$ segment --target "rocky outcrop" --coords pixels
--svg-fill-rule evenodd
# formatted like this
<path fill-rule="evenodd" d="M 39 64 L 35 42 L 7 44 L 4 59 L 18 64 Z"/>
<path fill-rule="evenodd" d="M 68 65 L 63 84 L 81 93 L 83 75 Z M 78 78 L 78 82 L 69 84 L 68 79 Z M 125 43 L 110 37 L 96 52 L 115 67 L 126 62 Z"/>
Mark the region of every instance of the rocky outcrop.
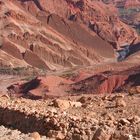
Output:
<path fill-rule="evenodd" d="M 116 92 L 125 91 L 129 92 L 131 89 L 132 88 L 140 85 L 139 79 L 140 75 L 140 68 L 139 66 L 137 67 L 131 68 L 127 70 L 116 72 L 112 72 L 110 71 L 102 73 L 96 74 L 98 75 L 91 76 L 88 78 L 78 82 L 72 85 L 72 89 L 76 92 L 87 93 L 95 93 L 93 94 L 99 93 L 103 94 L 107 93 L 111 93 Z"/>
<path fill-rule="evenodd" d="M 96 35 L 88 30 L 84 27 L 76 23 L 66 22 L 61 18 L 59 16 L 52 14 L 49 18 L 48 24 L 56 30 L 62 34 L 63 34 L 74 41 L 75 42 L 80 45 L 88 46 L 86 47 L 87 51 L 93 48 L 95 52 L 93 53 L 101 54 L 101 56 L 110 58 L 113 57 L 113 51 L 112 46 L 103 40 L 101 39 Z M 108 52 L 103 50 L 107 48 L 109 50 Z M 70 27 L 70 31 L 69 29 Z M 94 54 L 93 56 L 95 56 Z"/>
<path fill-rule="evenodd" d="M 10 42 L 6 41 L 4 41 L 1 48 L 0 49 L 11 55 L 16 58 L 20 59 L 21 61 L 23 59 L 22 55 L 18 47 L 14 44 Z"/>
<path fill-rule="evenodd" d="M 15 94 L 15 95 L 28 96 L 40 98 L 55 97 L 59 97 L 73 94 L 77 93 L 90 94 L 105 94 L 119 92 L 125 92 L 130 93 L 134 92 L 136 93 L 140 93 L 140 65 L 136 67 L 130 68 L 126 70 L 120 71 L 108 71 L 100 73 L 98 73 L 94 75 L 88 75 L 88 79 L 87 77 L 82 79 L 83 80 L 75 81 L 67 80 L 58 76 L 51 76 L 36 78 L 28 82 L 26 82 L 19 84 L 11 85 L 8 89 L 10 95 Z"/>
<path fill-rule="evenodd" d="M 7 88 L 8 90 L 16 93 L 21 93 L 26 94 L 31 90 L 37 88 L 40 84 L 40 82 L 41 80 L 37 78 L 34 79 L 26 83 L 20 85 L 18 84 L 12 85 Z"/>
<path fill-rule="evenodd" d="M 61 5 L 63 5 L 62 8 L 62 10 L 59 10 L 59 5 L 56 5 L 57 2 L 60 3 L 57 1 L 48 1 L 48 3 L 49 5 L 42 0 L 40 0 L 40 2 L 46 11 L 49 11 L 50 13 L 54 13 L 60 16 L 61 17 L 69 19 L 71 21 L 78 23 L 80 22 L 88 27 L 96 33 L 102 38 L 108 41 L 109 42 L 114 42 L 122 44 L 123 43 L 127 40 L 129 44 L 132 40 L 130 40 L 130 36 L 131 36 L 133 40 L 133 36 L 135 33 L 131 28 L 127 26 L 122 23 L 119 19 L 117 15 L 117 9 L 114 8 L 113 5 L 106 5 L 101 2 L 88 0 L 86 1 L 75 1 L 71 0 L 71 1 L 60 0 Z M 116 37 L 116 32 L 119 32 L 119 39 L 117 35 Z M 55 7 L 55 10 L 51 7 Z M 116 15 L 115 15 L 111 13 L 116 13 Z M 113 31 L 112 29 L 113 27 Z"/>
<path fill-rule="evenodd" d="M 114 5 L 117 9 L 118 7 L 119 14 L 122 21 L 127 24 L 132 26 L 138 33 L 139 35 L 139 17 L 140 5 L 140 1 L 138 0 L 109 0 L 105 1 L 102 1 L 106 3 L 107 1 L 107 4 L 110 4 Z"/>
<path fill-rule="evenodd" d="M 28 98 L 37 99 L 43 98 L 43 99 L 55 97 L 59 97 L 68 95 L 67 89 L 68 91 L 69 87 L 69 86 L 72 82 L 71 80 L 67 80 L 58 76 L 48 76 L 46 77 L 38 77 L 34 78 L 31 80 L 23 82 L 20 82 L 20 81 L 16 83 L 11 85 L 12 86 L 7 87 L 8 92 L 10 96 L 24 97 Z"/>
<path fill-rule="evenodd" d="M 138 0 L 104 0 L 102 1 L 108 4 L 110 3 L 115 5 L 116 7 L 121 8 L 135 8 L 140 6 L 140 1 Z"/>
<path fill-rule="evenodd" d="M 111 61 L 115 59 L 114 50 L 111 44 L 116 45 L 120 42 L 122 43 L 127 40 L 129 44 L 133 38 L 135 32 L 119 20 L 119 18 L 113 14 L 116 9 L 100 2 L 95 1 L 93 2 L 89 0 L 84 1 L 50 0 L 47 1 L 43 0 L 34 1 L 34 0 L 29 1 L 15 0 L 14 1 L 8 0 L 2 0 L 0 16 L 1 20 L 1 37 L 5 40 L 7 40 L 6 49 L 2 43 L 3 51 L 19 59 L 23 59 L 24 63 L 26 63 L 34 67 L 46 69 L 51 69 L 56 70 L 61 69 L 65 67 L 84 66 L 92 65 L 96 63 Z M 120 34 L 115 33 L 117 28 L 121 30 Z M 14 49 L 12 50 L 9 49 L 11 43 Z M 113 26 L 114 31 L 111 30 Z"/>
<path fill-rule="evenodd" d="M 33 53 L 31 52 L 33 51 L 27 50 L 26 51 L 24 55 L 23 53 L 23 55 L 25 62 L 26 62 L 32 66 L 35 67 L 42 69 L 49 69 L 49 68 L 45 62 L 39 57 L 35 54 Z"/>

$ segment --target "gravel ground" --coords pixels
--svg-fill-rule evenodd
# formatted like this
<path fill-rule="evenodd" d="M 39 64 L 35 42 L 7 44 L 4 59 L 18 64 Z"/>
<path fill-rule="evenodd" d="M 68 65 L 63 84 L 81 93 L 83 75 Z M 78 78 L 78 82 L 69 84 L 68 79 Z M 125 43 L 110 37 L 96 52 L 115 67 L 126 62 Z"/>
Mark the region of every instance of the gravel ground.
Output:
<path fill-rule="evenodd" d="M 34 140 L 34 139 L 30 137 L 30 133 L 26 134 L 19 132 L 21 131 L 10 129 L 11 128 L 7 128 L 1 125 L 0 128 L 0 140 Z M 46 138 L 46 136 L 42 136 L 40 140 L 48 140 L 50 139 Z"/>
<path fill-rule="evenodd" d="M 2 124 L 0 127 L 0 140 L 33 140 L 35 139 L 30 136 L 31 134 L 30 133 L 26 134 L 22 133 L 18 130 L 16 130 L 4 127 Z M 46 136 L 41 136 L 41 139 L 39 140 L 52 140 L 54 139 L 46 138 Z"/>
<path fill-rule="evenodd" d="M 3 126 L 0 126 L 0 140 L 25 140 L 29 138 L 29 134 L 24 134 L 17 130 L 15 130 L 9 129 Z"/>
<path fill-rule="evenodd" d="M 100 96 L 86 95 L 66 97 L 59 99 L 35 100 L 26 99 L 22 98 L 14 98 L 0 97 L 0 108 L 1 110 L 0 115 L 0 119 L 9 126 L 9 122 L 15 129 L 19 127 L 22 132 L 27 131 L 27 133 L 36 131 L 43 135 L 45 135 L 48 137 L 41 137 L 41 140 L 52 140 L 58 138 L 61 140 L 109 140 L 110 137 L 114 137 L 110 140 L 138 140 L 140 139 L 140 110 L 139 112 L 140 104 L 140 94 L 129 95 L 127 94 L 114 94 L 110 95 L 104 95 Z M 0 136 L 0 140 L 23 140 L 21 139 L 30 140 L 34 139 L 29 138 L 30 134 L 22 134 L 16 130 L 11 130 L 1 127 L 0 132 L 1 132 Z"/>

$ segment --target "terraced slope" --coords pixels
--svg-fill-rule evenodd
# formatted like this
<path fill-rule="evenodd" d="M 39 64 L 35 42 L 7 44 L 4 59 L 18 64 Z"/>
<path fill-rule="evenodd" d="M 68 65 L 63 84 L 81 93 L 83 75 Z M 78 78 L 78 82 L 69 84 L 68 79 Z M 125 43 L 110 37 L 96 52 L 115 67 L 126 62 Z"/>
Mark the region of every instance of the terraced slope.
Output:
<path fill-rule="evenodd" d="M 24 67 L 31 66 L 43 69 L 47 69 L 56 70 L 61 69 L 65 67 L 82 66 L 86 66 L 101 62 L 104 62 L 115 59 L 113 47 L 110 43 L 118 47 L 118 43 L 128 43 L 132 41 L 135 36 L 135 32 L 131 29 L 127 27 L 124 23 L 120 22 L 118 18 L 111 14 L 112 9 L 109 9 L 109 7 L 101 2 L 93 2 L 89 0 L 82 1 L 52 0 L 44 1 L 46 0 L 1 0 L 0 3 L 0 39 L 0 62 L 1 66 L 20 67 Z M 115 35 L 116 27 L 124 31 L 118 36 Z M 113 26 L 114 30 L 111 30 Z"/>

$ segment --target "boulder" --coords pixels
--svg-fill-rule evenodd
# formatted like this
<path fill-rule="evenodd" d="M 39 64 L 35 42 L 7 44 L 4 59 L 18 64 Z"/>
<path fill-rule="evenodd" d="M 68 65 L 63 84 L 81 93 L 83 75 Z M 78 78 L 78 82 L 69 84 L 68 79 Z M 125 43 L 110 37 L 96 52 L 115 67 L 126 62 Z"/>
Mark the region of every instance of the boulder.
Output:
<path fill-rule="evenodd" d="M 97 129 L 92 139 L 93 140 L 110 140 L 113 134 L 114 130 L 112 128 L 105 126 L 106 127 L 101 127 Z"/>
<path fill-rule="evenodd" d="M 135 124 L 140 123 L 140 117 L 135 115 L 135 116 L 128 118 L 128 120 L 132 123 L 137 123 Z"/>
<path fill-rule="evenodd" d="M 126 107 L 126 102 L 122 99 L 116 99 L 116 104 L 115 102 L 116 105 L 114 106 L 119 107 Z"/>
<path fill-rule="evenodd" d="M 38 132 L 34 132 L 30 134 L 30 137 L 34 139 L 35 140 L 41 140 L 40 134 Z"/>
<path fill-rule="evenodd" d="M 56 107 L 60 108 L 61 109 L 68 109 L 70 106 L 70 101 L 57 99 L 53 101 L 53 105 Z"/>
<path fill-rule="evenodd" d="M 66 100 L 56 99 L 53 101 L 53 104 L 54 106 L 59 108 L 62 109 L 67 109 L 71 107 L 80 107 L 83 105 L 79 102 L 74 102 Z"/>

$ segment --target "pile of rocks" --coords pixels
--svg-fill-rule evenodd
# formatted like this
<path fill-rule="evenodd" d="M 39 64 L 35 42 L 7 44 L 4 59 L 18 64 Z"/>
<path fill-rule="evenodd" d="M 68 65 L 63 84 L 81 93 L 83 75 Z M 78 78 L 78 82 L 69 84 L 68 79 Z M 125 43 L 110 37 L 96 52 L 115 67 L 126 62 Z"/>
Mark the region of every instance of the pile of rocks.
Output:
<path fill-rule="evenodd" d="M 135 101 L 139 102 L 139 97 L 132 96 L 128 95 L 116 94 L 118 95 L 88 96 L 72 97 L 57 99 L 39 100 L 35 101 L 27 99 L 20 98 L 18 99 L 3 97 L 0 98 L 0 120 L 4 122 L 1 122 L 2 123 L 8 126 L 9 125 L 25 133 L 34 132 L 34 133 L 28 135 L 36 140 L 40 140 L 41 136 L 39 135 L 45 135 L 44 139 L 68 140 L 138 140 L 140 137 L 140 116 L 138 112 L 138 108 L 135 108 L 135 104 L 131 101 Z M 130 98 L 134 98 L 133 100 Z"/>

